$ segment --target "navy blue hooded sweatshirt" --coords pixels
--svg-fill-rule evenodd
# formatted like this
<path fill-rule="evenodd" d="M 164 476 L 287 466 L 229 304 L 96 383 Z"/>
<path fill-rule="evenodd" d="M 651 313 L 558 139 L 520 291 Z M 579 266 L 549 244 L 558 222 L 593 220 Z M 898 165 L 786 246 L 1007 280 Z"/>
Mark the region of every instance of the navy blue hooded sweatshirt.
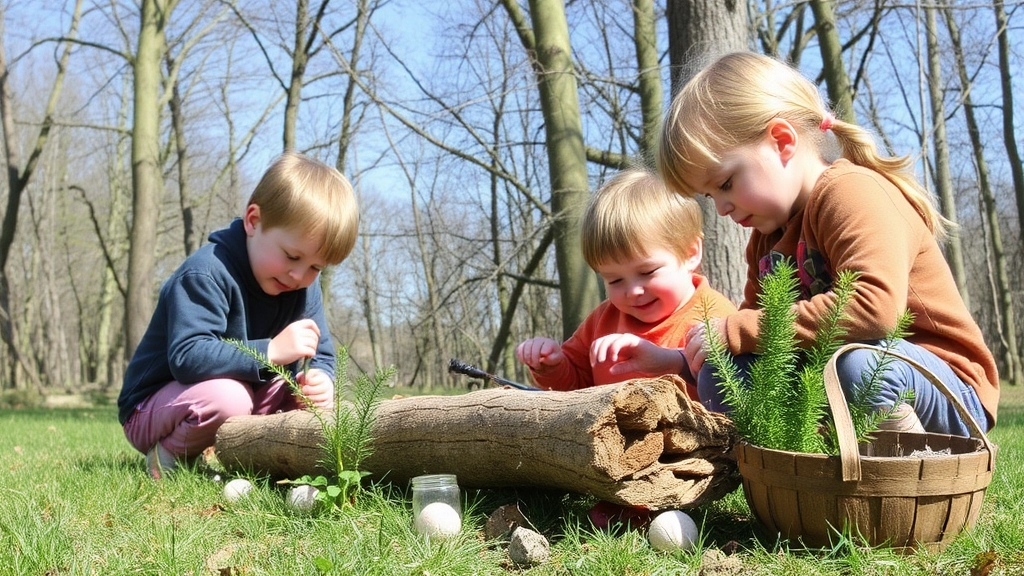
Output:
<path fill-rule="evenodd" d="M 125 424 L 137 405 L 170 381 L 188 384 L 216 378 L 230 378 L 260 386 L 273 376 L 256 361 L 226 340 L 238 340 L 266 355 L 270 340 L 291 323 L 306 318 L 314 320 L 319 327 L 321 336 L 316 354 L 309 367 L 321 369 L 333 377 L 335 362 L 333 344 L 327 325 L 319 282 L 315 282 L 308 288 L 270 296 L 261 290 L 250 267 L 242 219 L 235 219 L 229 227 L 212 233 L 208 243 L 187 258 L 162 287 L 153 317 L 126 370 L 118 402 L 120 423 Z"/>

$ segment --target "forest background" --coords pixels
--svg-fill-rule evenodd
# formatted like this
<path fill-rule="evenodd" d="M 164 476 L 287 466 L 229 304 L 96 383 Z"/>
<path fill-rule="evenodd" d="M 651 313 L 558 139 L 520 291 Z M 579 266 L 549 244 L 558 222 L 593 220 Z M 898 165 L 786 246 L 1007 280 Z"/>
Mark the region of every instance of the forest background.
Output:
<path fill-rule="evenodd" d="M 1021 382 L 1024 189 L 1019 147 L 1024 109 L 1020 95 L 1024 38 L 1021 2 L 770 1 L 614 0 L 454 0 L 441 3 L 416 0 L 61 0 L 0 0 L 0 87 L 5 178 L 0 184 L 0 405 L 18 405 L 69 392 L 109 398 L 119 390 L 124 366 L 150 318 L 159 286 L 184 257 L 237 215 L 266 165 L 284 149 L 297 149 L 339 168 L 355 184 L 361 208 L 360 237 L 353 255 L 324 274 L 333 338 L 348 348 L 356 369 L 395 365 L 398 385 L 434 390 L 468 385 L 446 371 L 452 357 L 523 382 L 528 377 L 512 356 L 516 343 L 535 334 L 564 339 L 602 297 L 599 283 L 579 256 L 577 224 L 582 203 L 603 180 L 625 166 L 647 162 L 673 88 L 716 53 L 747 48 L 788 59 L 817 82 L 838 113 L 875 131 L 883 149 L 917 158 L 918 172 L 961 231 L 946 246 L 947 258 L 1006 380 Z M 742 285 L 744 232 L 706 207 L 706 272 L 712 283 L 738 301 Z"/>

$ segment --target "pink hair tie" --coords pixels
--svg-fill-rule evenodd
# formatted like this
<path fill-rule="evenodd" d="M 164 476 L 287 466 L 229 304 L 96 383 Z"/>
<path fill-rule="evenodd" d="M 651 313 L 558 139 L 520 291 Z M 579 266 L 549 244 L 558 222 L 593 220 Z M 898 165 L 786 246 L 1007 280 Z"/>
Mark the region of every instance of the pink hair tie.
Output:
<path fill-rule="evenodd" d="M 834 123 L 835 118 L 830 114 L 826 114 L 819 125 L 819 129 L 824 132 L 826 132 L 832 128 Z"/>

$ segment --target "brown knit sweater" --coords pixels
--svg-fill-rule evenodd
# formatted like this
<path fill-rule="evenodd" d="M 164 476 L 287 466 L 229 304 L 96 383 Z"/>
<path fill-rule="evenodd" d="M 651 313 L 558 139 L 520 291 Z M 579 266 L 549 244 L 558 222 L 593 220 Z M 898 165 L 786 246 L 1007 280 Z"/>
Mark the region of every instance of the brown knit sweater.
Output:
<path fill-rule="evenodd" d="M 761 273 L 769 272 L 771 258 L 791 257 L 800 271 L 803 297 L 796 305 L 798 338 L 805 344 L 810 343 L 819 320 L 832 302 L 831 282 L 836 270 L 848 269 L 860 272 L 856 293 L 849 306 L 848 341 L 880 340 L 891 328 L 905 308 L 915 315 L 908 340 L 929 350 L 947 362 L 964 381 L 974 387 L 990 420 L 989 425 L 995 425 L 1000 386 L 994 359 L 985 344 L 980 330 L 963 301 L 939 246 L 920 215 L 893 184 L 878 173 L 842 159 L 832 164 L 820 177 L 804 208 L 791 218 L 785 228 L 768 235 L 754 231 L 747 247 L 748 276 L 741 310 L 726 319 L 727 341 L 732 354 L 755 352 L 758 328 L 757 292 Z"/>

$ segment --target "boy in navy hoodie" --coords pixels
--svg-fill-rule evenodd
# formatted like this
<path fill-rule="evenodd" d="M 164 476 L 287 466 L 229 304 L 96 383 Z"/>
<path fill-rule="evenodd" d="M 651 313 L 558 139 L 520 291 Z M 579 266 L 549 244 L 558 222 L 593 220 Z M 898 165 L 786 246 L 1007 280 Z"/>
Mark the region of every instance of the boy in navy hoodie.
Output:
<path fill-rule="evenodd" d="M 162 287 L 154 315 L 127 368 L 118 402 L 119 418 L 129 442 L 145 456 L 149 474 L 157 480 L 180 463 L 199 457 L 204 449 L 213 445 L 218 427 L 231 416 L 274 413 L 303 407 L 286 383 L 228 340 L 236 340 L 264 354 L 273 363 L 291 368 L 302 391 L 315 408 L 327 410 L 333 406 L 335 358 L 318 279 L 323 267 L 340 263 L 351 251 L 358 233 L 358 210 L 351 185 L 340 172 L 318 161 L 294 152 L 286 152 L 272 163 L 253 192 L 242 217 L 209 236 L 209 242 L 187 258 Z"/>

